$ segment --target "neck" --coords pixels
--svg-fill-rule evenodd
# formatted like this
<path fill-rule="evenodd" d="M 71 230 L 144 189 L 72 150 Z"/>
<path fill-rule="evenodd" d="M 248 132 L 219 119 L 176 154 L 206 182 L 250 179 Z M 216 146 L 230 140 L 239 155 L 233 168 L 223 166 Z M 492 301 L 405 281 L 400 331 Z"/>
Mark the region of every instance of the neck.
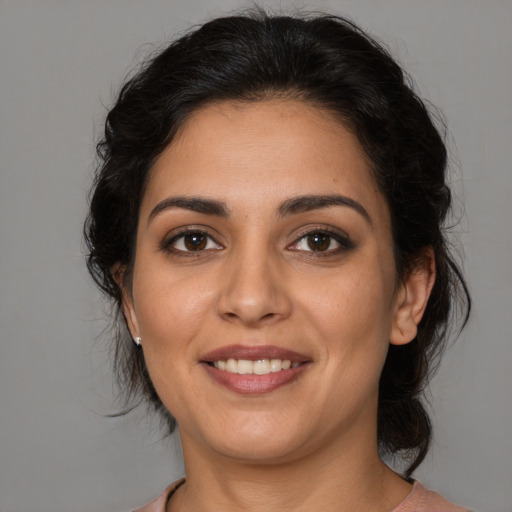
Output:
<path fill-rule="evenodd" d="M 249 512 L 270 512 L 286 510 L 297 512 L 320 510 L 327 512 L 359 512 L 363 510 L 370 512 L 390 512 L 401 502 L 411 490 L 411 486 L 392 471 L 380 460 L 376 443 L 367 445 L 363 451 L 359 442 L 341 447 L 331 445 L 325 450 L 313 452 L 292 460 L 277 463 L 249 462 L 231 459 L 208 451 L 197 452 L 197 447 L 184 438 L 184 452 L 187 480 L 169 503 L 168 512 L 211 512 L 220 510 L 227 512 L 243 510 Z"/>

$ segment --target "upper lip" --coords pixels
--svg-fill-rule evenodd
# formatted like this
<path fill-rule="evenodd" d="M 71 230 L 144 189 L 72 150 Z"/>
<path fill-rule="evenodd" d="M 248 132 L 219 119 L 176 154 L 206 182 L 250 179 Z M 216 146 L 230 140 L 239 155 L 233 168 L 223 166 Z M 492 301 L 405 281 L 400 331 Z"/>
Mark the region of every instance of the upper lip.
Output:
<path fill-rule="evenodd" d="M 312 359 L 295 351 L 272 345 L 240 345 L 235 344 L 222 347 L 213 350 L 203 355 L 200 359 L 204 362 L 212 362 L 230 359 L 256 360 L 267 359 L 275 359 L 288 360 L 301 363 L 309 361 Z"/>

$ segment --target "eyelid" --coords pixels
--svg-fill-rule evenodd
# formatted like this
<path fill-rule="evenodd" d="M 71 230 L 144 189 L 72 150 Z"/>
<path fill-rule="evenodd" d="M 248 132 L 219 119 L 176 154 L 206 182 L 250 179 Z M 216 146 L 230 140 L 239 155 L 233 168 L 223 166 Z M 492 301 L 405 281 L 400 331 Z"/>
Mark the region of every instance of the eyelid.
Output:
<path fill-rule="evenodd" d="M 292 251 L 313 253 L 317 256 L 326 256 L 352 249 L 356 246 L 348 234 L 344 230 L 326 225 L 312 225 L 303 228 L 294 234 L 294 241 L 287 245 L 287 249 Z M 164 237 L 160 245 L 161 250 L 172 254 L 195 255 L 206 252 L 225 249 L 225 244 L 219 242 L 217 236 L 212 234 L 212 228 L 199 225 L 190 225 L 174 229 Z M 317 233 L 326 234 L 338 243 L 339 247 L 322 251 L 306 250 L 293 248 L 303 239 Z M 179 249 L 173 247 L 173 243 L 189 234 L 195 234 L 199 233 L 205 236 L 218 247 L 195 251 Z"/>
<path fill-rule="evenodd" d="M 196 251 L 189 251 L 176 248 L 172 246 L 179 239 L 191 234 L 201 234 L 205 236 L 210 240 L 218 247 L 214 250 L 220 250 L 224 249 L 224 245 L 218 241 L 216 236 L 212 235 L 211 230 L 202 226 L 186 226 L 174 229 L 168 234 L 164 238 L 160 245 L 162 250 L 173 254 L 194 255 L 198 255 L 199 253 L 211 251 L 213 249 L 204 249 Z"/>
<path fill-rule="evenodd" d="M 337 252 L 352 249 L 356 246 L 354 243 L 346 232 L 338 228 L 324 225 L 317 225 L 315 226 L 308 226 L 295 235 L 294 241 L 288 245 L 288 249 L 304 252 L 316 253 L 317 256 L 333 254 Z M 292 249 L 293 246 L 298 244 L 301 240 L 316 233 L 320 233 L 325 234 L 334 239 L 339 245 L 339 247 L 325 251 L 305 251 L 298 249 Z"/>

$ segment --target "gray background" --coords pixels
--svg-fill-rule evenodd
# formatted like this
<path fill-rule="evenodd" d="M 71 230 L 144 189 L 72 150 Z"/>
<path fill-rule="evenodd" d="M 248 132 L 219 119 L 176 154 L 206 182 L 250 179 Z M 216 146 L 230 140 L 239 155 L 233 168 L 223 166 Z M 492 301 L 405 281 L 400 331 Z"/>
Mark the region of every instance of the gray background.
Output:
<path fill-rule="evenodd" d="M 105 324 L 102 301 L 86 275 L 80 232 L 94 157 L 94 142 L 101 130 L 105 109 L 125 75 L 151 48 L 146 43 L 161 43 L 180 30 L 247 3 L 223 0 L 100 0 L 0 0 L 0 293 L 0 511 L 5 512 L 32 511 L 65 512 L 125 511 L 152 499 L 183 470 L 176 442 L 161 441 L 157 422 L 149 419 L 143 410 L 124 418 L 108 419 L 103 416 L 115 410 L 107 358 L 107 341 L 100 336 Z M 511 225 L 512 161 L 512 2 L 493 0 L 407 0 L 317 1 L 313 3 L 261 2 L 274 7 L 302 6 L 347 14 L 386 43 L 414 77 L 422 95 L 444 110 L 452 136 L 454 185 L 466 205 L 464 219 L 457 228 L 465 249 L 465 266 L 474 299 L 474 312 L 470 325 L 448 353 L 431 389 L 436 438 L 430 455 L 415 476 L 456 501 L 482 512 L 512 511 L 512 370 L 512 234 Z"/>

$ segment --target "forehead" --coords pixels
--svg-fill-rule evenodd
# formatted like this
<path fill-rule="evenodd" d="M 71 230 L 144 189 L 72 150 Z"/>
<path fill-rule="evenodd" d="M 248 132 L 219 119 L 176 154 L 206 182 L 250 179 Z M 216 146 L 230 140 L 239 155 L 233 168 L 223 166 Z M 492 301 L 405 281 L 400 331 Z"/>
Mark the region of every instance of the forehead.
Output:
<path fill-rule="evenodd" d="M 154 164 L 143 203 L 155 203 L 170 195 L 201 195 L 221 199 L 227 203 L 246 202 L 257 208 L 259 203 L 280 202 L 283 198 L 307 194 L 323 194 L 342 193 L 377 209 L 382 208 L 384 201 L 377 187 L 371 168 L 371 164 L 355 135 L 327 111 L 297 100 L 274 99 L 257 102 L 219 102 L 200 109 L 189 117 L 173 141 L 160 156 Z"/>

